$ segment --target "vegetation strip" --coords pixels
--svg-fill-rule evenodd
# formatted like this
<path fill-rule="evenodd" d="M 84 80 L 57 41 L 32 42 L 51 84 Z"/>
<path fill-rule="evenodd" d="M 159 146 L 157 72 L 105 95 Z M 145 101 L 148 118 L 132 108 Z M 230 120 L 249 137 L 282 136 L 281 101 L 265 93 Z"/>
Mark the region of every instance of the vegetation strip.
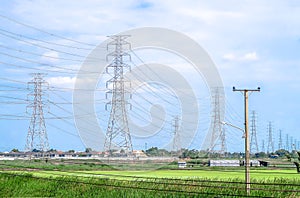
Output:
<path fill-rule="evenodd" d="M 1 184 L 0 191 L 0 196 L 8 196 L 5 194 L 1 194 L 1 191 L 6 192 L 11 191 L 9 186 L 5 185 L 10 182 L 14 192 L 21 193 L 26 191 L 25 187 L 27 182 L 34 183 L 38 186 L 42 183 L 37 180 L 52 182 L 56 185 L 60 185 L 64 183 L 74 183 L 85 185 L 100 187 L 96 194 L 107 197 L 124 196 L 136 197 L 151 196 L 156 197 L 162 195 L 169 198 L 169 194 L 173 194 L 170 197 L 183 197 L 187 196 L 200 197 L 204 195 L 208 197 L 222 196 L 223 197 L 247 197 L 245 191 L 245 185 L 241 178 L 230 178 L 218 180 L 206 178 L 180 178 L 180 175 L 184 176 L 187 173 L 192 173 L 208 175 L 212 175 L 216 170 L 207 169 L 199 170 L 175 170 L 139 171 L 118 171 L 104 172 L 101 168 L 102 166 L 85 171 L 78 167 L 82 164 L 63 166 L 41 163 L 30 162 L 31 164 L 19 165 L 14 162 L 6 162 L 0 164 L 2 170 L 0 180 Z M 300 197 L 299 179 L 273 178 L 275 179 L 253 179 L 251 182 L 251 197 Z M 56 196 L 50 193 L 60 193 L 64 190 L 53 189 L 54 192 L 49 192 L 48 187 L 44 187 L 41 194 L 34 196 Z M 241 170 L 222 171 L 233 175 L 242 174 Z M 28 179 L 13 182 L 15 178 L 23 175 L 28 175 L 23 177 Z M 74 193 L 79 193 L 88 187 L 84 187 L 74 190 Z M 260 170 L 266 174 L 272 174 L 273 170 Z M 163 177 L 174 173 L 178 178 L 173 178 Z M 24 194 L 14 194 L 11 196 L 24 196 Z M 107 194 L 100 189 L 107 188 Z M 290 172 L 283 170 L 282 175 Z M 146 175 L 150 176 L 142 176 L 138 174 Z M 191 176 L 196 174 L 187 174 Z M 148 190 L 148 194 L 144 192 Z M 35 185 L 30 187 L 35 188 Z"/>
<path fill-rule="evenodd" d="M 35 179 L 50 180 L 63 182 L 72 183 L 88 184 L 89 185 L 102 186 L 118 188 L 123 188 L 134 189 L 143 190 L 158 191 L 174 193 L 194 194 L 199 194 L 212 195 L 216 195 L 215 193 L 203 192 L 184 191 L 180 190 L 172 190 L 153 188 L 139 187 L 133 186 L 117 185 L 107 184 L 103 184 L 88 182 L 81 181 L 67 180 L 69 178 L 65 178 L 65 177 L 62 179 L 52 178 L 38 177 L 28 174 L 17 174 L 0 172 L 0 174 L 4 174 L 12 176 L 25 177 L 29 177 Z M 241 194 L 230 194 L 218 193 L 218 195 L 227 196 L 241 196 Z M 249 197 L 258 197 L 256 196 L 246 196 Z"/>

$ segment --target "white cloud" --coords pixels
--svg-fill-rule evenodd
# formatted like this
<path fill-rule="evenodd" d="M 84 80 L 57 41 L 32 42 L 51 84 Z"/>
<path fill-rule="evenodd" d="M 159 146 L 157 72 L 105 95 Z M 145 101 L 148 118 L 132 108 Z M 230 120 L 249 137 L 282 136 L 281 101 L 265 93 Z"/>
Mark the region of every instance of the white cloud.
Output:
<path fill-rule="evenodd" d="M 246 53 L 241 55 L 237 55 L 233 53 L 229 53 L 222 56 L 224 57 L 221 57 L 225 60 L 230 61 L 257 61 L 259 59 L 257 53 L 255 52 L 248 52 L 250 53 Z"/>
<path fill-rule="evenodd" d="M 49 84 L 51 88 L 51 86 L 56 86 L 66 88 L 73 88 L 74 86 L 74 82 L 75 84 L 76 78 L 74 77 L 67 77 L 59 76 L 57 77 L 51 77 L 46 80 Z"/>
<path fill-rule="evenodd" d="M 236 60 L 236 56 L 234 54 L 230 53 L 228 54 L 223 55 L 223 59 L 226 60 L 227 60 L 231 61 Z"/>
<path fill-rule="evenodd" d="M 251 53 L 247 53 L 244 55 L 243 56 L 241 59 L 243 60 L 250 61 L 254 61 L 258 60 L 258 57 L 256 52 L 249 52 Z"/>
<path fill-rule="evenodd" d="M 58 62 L 59 58 L 59 53 L 55 51 L 50 51 L 43 53 L 41 60 L 42 59 L 44 61 L 54 63 L 54 62 Z"/>

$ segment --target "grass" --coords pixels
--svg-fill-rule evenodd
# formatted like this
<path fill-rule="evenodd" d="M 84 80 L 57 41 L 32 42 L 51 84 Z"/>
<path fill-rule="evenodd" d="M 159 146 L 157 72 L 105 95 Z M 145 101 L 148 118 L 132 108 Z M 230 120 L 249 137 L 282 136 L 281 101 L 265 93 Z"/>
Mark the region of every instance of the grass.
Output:
<path fill-rule="evenodd" d="M 103 174 L 127 176 L 140 176 L 145 177 L 168 178 L 204 178 L 225 179 L 235 179 L 233 178 L 244 179 L 244 169 L 232 170 L 224 170 L 226 171 L 218 170 L 212 170 L 206 169 L 208 170 L 165 170 L 143 171 L 82 171 L 88 174 Z M 279 178 L 292 179 L 300 179 L 300 175 L 295 172 L 295 170 L 263 170 L 258 169 L 249 171 L 251 174 L 251 178 L 258 180 L 273 179 Z"/>
<path fill-rule="evenodd" d="M 204 167 L 199 170 L 190 170 L 186 169 L 176 170 L 165 170 L 165 169 L 146 171 L 133 171 L 115 170 L 98 162 L 93 160 L 75 164 L 69 161 L 47 163 L 38 161 L 29 163 L 25 161 L 13 162 L 1 162 L 0 181 L 0 197 L 21 197 L 25 196 L 38 197 L 112 197 L 215 197 L 221 195 L 221 197 L 241 197 L 245 196 L 244 171 L 243 167 L 226 168 L 214 167 Z M 251 195 L 263 197 L 300 197 L 300 174 L 297 174 L 295 169 L 278 169 L 252 168 L 250 172 L 251 174 Z"/>
<path fill-rule="evenodd" d="M 136 172 L 129 172 L 134 176 L 147 176 L 144 178 L 121 178 L 120 172 L 112 171 L 104 173 L 106 174 L 115 173 L 116 176 L 101 176 L 95 177 L 95 172 L 90 171 L 85 173 L 74 172 L 70 173 L 55 171 L 40 171 L 29 173 L 22 171 L 2 171 L 0 175 L 0 197 L 23 196 L 63 197 L 119 197 L 117 196 L 126 197 L 214 197 L 218 196 L 225 197 L 242 197 L 246 196 L 244 186 L 243 179 L 235 178 L 200 178 L 186 179 L 179 177 L 182 179 L 159 178 L 164 172 L 171 177 L 173 171 L 155 171 L 155 174 L 151 174 L 152 178 L 144 174 L 136 174 Z M 293 179 L 276 178 L 268 179 L 252 180 L 251 189 L 251 195 L 262 197 L 300 197 L 299 179 Z M 92 172 L 94 175 L 88 175 Z M 128 173 L 122 173 L 128 176 Z"/>

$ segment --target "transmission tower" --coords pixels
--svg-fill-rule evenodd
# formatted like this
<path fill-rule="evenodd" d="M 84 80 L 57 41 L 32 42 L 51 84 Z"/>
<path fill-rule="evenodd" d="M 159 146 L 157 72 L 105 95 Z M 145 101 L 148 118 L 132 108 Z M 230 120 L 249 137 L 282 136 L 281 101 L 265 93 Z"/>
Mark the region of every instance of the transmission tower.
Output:
<path fill-rule="evenodd" d="M 221 115 L 225 114 L 223 109 L 221 109 L 221 101 L 223 101 L 223 99 L 222 99 L 224 96 L 221 91 L 222 87 L 216 87 L 212 89 L 212 127 L 210 143 L 209 150 L 212 151 L 217 151 L 218 149 L 217 147 L 219 146 L 219 151 L 220 153 L 224 153 L 226 152 L 225 131 L 223 130 L 223 126 L 222 124 L 223 120 L 221 120 Z"/>
<path fill-rule="evenodd" d="M 290 150 L 289 143 L 289 137 L 287 133 L 286 135 L 286 141 L 285 148 L 288 152 Z"/>
<path fill-rule="evenodd" d="M 173 130 L 174 128 L 173 136 L 174 134 L 173 139 L 173 151 L 175 151 L 176 152 L 181 150 L 180 136 L 179 131 L 179 120 L 178 116 L 175 116 L 173 120 Z"/>
<path fill-rule="evenodd" d="M 257 153 L 259 152 L 257 139 L 256 122 L 256 112 L 254 111 L 252 111 L 251 121 L 251 125 L 250 138 L 251 136 L 250 143 L 250 153 L 253 153 L 254 150 L 256 154 Z"/>
<path fill-rule="evenodd" d="M 282 136 L 282 130 L 279 130 L 279 137 L 278 150 L 283 149 Z"/>
<path fill-rule="evenodd" d="M 31 88 L 32 90 L 28 95 L 28 99 L 31 99 L 30 103 L 27 107 L 27 109 L 31 109 L 32 114 L 30 124 L 28 130 L 27 139 L 25 149 L 27 151 L 31 151 L 35 149 L 39 151 L 44 151 L 42 152 L 49 150 L 49 146 L 44 117 L 44 111 L 43 109 L 46 105 L 44 97 L 45 93 L 45 88 L 48 88 L 48 83 L 42 78 L 46 75 L 45 74 L 39 73 L 34 73 L 33 75 L 33 79 L 29 82 L 28 83 L 28 88 Z"/>
<path fill-rule="evenodd" d="M 262 140 L 262 152 L 265 152 L 265 142 L 266 141 Z"/>
<path fill-rule="evenodd" d="M 224 126 L 221 134 L 221 150 L 224 155 L 226 151 L 227 151 L 226 140 L 226 132 Z"/>
<path fill-rule="evenodd" d="M 272 126 L 271 122 L 269 122 L 268 129 L 268 142 L 267 153 L 271 152 L 269 151 L 274 152 L 274 148 L 273 135 Z"/>
<path fill-rule="evenodd" d="M 109 37 L 113 40 L 107 45 L 108 50 L 112 46 L 114 49 L 114 51 L 108 54 L 107 57 L 112 57 L 112 62 L 107 66 L 106 71 L 108 73 L 112 73 L 114 77 L 107 81 L 106 86 L 107 88 L 112 87 L 106 94 L 111 94 L 111 101 L 106 104 L 111 106 L 110 115 L 107 129 L 105 142 L 104 146 L 104 150 L 109 152 L 111 156 L 113 148 L 114 149 L 124 152 L 124 154 L 128 156 L 132 154 L 132 144 L 130 132 L 128 125 L 127 112 L 127 106 L 130 105 L 126 100 L 126 96 L 129 92 L 126 89 L 125 84 L 129 82 L 124 79 L 124 72 L 125 68 L 129 68 L 130 71 L 130 66 L 125 63 L 125 59 L 130 60 L 130 55 L 126 51 L 130 50 L 130 44 L 126 40 L 130 35 L 115 35 Z"/>

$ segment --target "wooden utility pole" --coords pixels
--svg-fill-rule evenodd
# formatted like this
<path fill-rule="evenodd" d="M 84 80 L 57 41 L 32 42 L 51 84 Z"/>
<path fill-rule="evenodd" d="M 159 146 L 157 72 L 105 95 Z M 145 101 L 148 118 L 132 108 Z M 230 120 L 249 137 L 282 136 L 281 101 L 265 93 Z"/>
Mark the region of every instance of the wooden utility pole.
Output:
<path fill-rule="evenodd" d="M 259 87 L 256 89 L 237 89 L 234 87 L 233 86 L 233 91 L 237 91 L 245 93 L 244 94 L 244 104 L 245 122 L 245 184 L 247 195 L 250 195 L 250 141 L 249 136 L 248 113 L 248 102 L 249 92 L 260 91 L 260 87 Z"/>

